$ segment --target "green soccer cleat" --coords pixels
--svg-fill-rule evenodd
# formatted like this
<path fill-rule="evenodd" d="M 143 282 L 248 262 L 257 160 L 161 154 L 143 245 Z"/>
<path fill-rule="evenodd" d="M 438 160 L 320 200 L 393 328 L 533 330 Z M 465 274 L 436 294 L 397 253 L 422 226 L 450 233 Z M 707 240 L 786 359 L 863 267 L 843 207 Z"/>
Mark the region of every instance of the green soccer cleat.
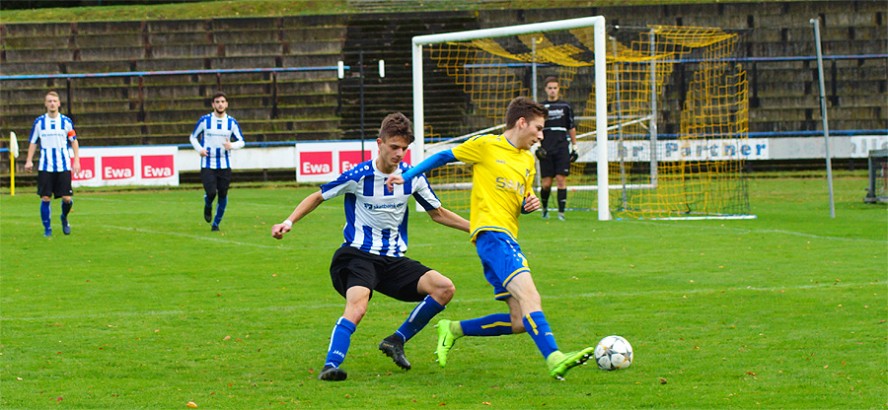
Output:
<path fill-rule="evenodd" d="M 454 345 L 455 341 L 458 337 L 451 332 L 451 325 L 452 321 L 444 319 L 441 319 L 436 325 L 438 335 L 438 339 L 435 354 L 437 358 L 437 361 L 442 368 L 446 366 L 447 360 L 447 355 Z"/>
<path fill-rule="evenodd" d="M 558 380 L 564 380 L 564 375 L 571 369 L 577 366 L 585 364 L 587 360 L 593 357 L 595 347 L 588 347 L 580 351 L 572 352 L 565 354 L 558 351 L 554 352 L 546 360 L 549 367 L 549 372 L 552 377 Z"/>

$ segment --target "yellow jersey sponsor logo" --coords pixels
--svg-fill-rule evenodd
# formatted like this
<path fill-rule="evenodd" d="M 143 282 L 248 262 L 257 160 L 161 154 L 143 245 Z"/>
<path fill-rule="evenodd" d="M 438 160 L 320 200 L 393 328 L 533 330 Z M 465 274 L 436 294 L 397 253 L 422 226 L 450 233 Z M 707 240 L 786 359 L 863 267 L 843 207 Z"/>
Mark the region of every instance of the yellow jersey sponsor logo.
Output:
<path fill-rule="evenodd" d="M 517 181 L 509 179 L 505 177 L 496 177 L 496 189 L 511 192 L 515 192 L 523 196 L 526 188 L 526 185 L 522 182 Z"/>

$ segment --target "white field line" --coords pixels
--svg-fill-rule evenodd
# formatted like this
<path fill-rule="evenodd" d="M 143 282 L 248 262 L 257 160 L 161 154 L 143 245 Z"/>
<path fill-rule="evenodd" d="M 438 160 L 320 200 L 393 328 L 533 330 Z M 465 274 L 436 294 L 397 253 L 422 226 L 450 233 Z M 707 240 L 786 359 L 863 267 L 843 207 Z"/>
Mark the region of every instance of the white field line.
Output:
<path fill-rule="evenodd" d="M 66 319 L 100 319 L 105 320 L 117 318 L 138 317 L 152 317 L 187 315 L 191 316 L 237 314 L 253 312 L 279 312 L 286 313 L 310 310 L 335 309 L 342 308 L 343 304 L 337 298 L 337 303 L 306 303 L 302 300 L 297 304 L 282 306 L 269 306 L 257 308 L 241 308 L 233 307 L 192 310 L 159 310 L 137 311 L 114 311 L 102 313 L 22 317 L 13 318 L 0 317 L 0 322 L 27 322 Z M 744 287 L 710 288 L 701 288 L 674 290 L 635 291 L 627 292 L 597 292 L 575 293 L 558 295 L 557 299 L 582 299 L 608 297 L 634 297 L 656 295 L 673 295 L 677 297 L 690 294 L 698 294 L 732 292 L 758 292 L 765 293 L 792 290 L 805 290 L 831 288 L 842 289 L 852 289 L 876 286 L 884 287 L 888 285 L 888 281 L 878 281 L 876 282 L 854 283 L 843 282 L 839 283 L 827 282 L 816 284 L 793 286 L 763 287 L 748 286 Z M 459 304 L 483 304 L 495 306 L 493 298 L 481 298 L 461 299 L 457 297 L 454 301 Z M 330 290 L 330 298 L 335 297 L 335 291 Z"/>

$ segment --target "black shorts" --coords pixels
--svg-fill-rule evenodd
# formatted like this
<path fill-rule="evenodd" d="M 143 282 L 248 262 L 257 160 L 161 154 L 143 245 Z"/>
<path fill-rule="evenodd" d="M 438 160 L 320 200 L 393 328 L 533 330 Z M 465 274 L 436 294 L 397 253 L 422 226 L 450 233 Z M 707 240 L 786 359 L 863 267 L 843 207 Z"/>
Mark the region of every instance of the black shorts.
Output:
<path fill-rule="evenodd" d="M 540 160 L 538 159 L 540 166 L 540 177 L 544 178 L 548 177 L 552 177 L 556 175 L 561 175 L 568 176 L 570 173 L 570 155 L 569 148 L 565 146 L 566 147 L 555 149 L 552 151 L 547 151 L 545 159 Z"/>
<path fill-rule="evenodd" d="M 52 197 L 59 198 L 65 196 L 73 196 L 72 181 L 72 175 L 70 171 L 56 172 L 38 171 L 38 183 L 37 194 L 41 197 Z"/>
<path fill-rule="evenodd" d="M 401 301 L 421 301 L 426 295 L 419 294 L 417 287 L 419 279 L 431 269 L 416 261 L 406 257 L 390 257 L 371 254 L 346 245 L 339 248 L 335 253 L 331 262 L 330 271 L 333 286 L 344 298 L 348 289 L 355 286 L 362 286 L 371 289 L 371 298 L 373 290 Z"/>
<path fill-rule="evenodd" d="M 201 168 L 201 178 L 205 191 L 209 194 L 215 194 L 218 192 L 226 193 L 228 190 L 230 185 L 232 173 L 231 169 L 219 169 Z"/>

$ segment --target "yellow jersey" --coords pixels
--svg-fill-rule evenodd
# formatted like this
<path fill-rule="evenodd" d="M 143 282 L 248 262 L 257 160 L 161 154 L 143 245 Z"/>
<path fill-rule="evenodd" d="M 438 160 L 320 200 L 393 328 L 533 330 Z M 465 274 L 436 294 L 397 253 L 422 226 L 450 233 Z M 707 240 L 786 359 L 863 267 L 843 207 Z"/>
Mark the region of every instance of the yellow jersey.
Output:
<path fill-rule="evenodd" d="M 470 227 L 473 242 L 479 232 L 488 230 L 507 233 L 517 240 L 518 236 L 518 218 L 521 213 L 525 197 L 531 194 L 533 181 L 535 176 L 535 159 L 530 151 L 516 148 L 503 135 L 480 135 L 472 138 L 452 149 L 455 159 L 473 166 L 473 174 L 471 194 Z"/>

